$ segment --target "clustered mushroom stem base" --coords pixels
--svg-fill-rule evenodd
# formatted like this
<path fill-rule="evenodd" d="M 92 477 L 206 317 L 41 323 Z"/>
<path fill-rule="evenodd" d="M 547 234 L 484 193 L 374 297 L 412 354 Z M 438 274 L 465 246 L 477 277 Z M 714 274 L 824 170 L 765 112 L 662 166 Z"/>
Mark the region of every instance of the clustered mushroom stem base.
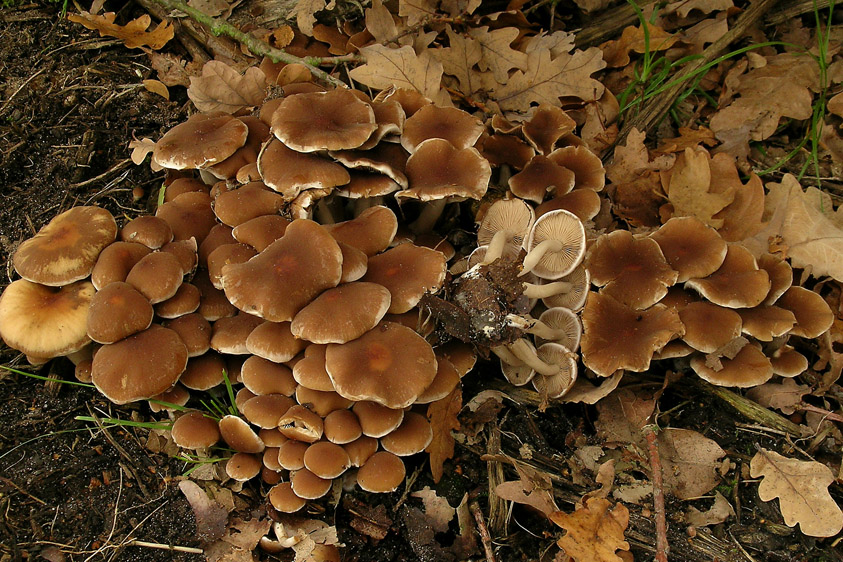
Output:
<path fill-rule="evenodd" d="M 524 287 L 523 294 L 530 299 L 540 299 L 550 297 L 559 294 L 568 292 L 573 288 L 573 284 L 565 281 L 558 281 L 540 285 L 529 283 L 524 283 L 523 286 Z"/>
<path fill-rule="evenodd" d="M 412 232 L 419 234 L 430 232 L 442 214 L 447 203 L 447 199 L 444 198 L 427 202 L 423 208 L 419 216 L 410 226 Z"/>
<path fill-rule="evenodd" d="M 551 252 L 558 252 L 564 250 L 564 244 L 558 240 L 545 240 L 534 247 L 525 257 L 523 261 L 523 268 L 519 275 L 519 276 L 523 276 L 532 271 L 539 263 L 546 253 Z"/>
<path fill-rule="evenodd" d="M 526 340 L 522 338 L 506 346 L 520 361 L 533 369 L 538 373 L 545 376 L 551 376 L 555 375 L 559 372 L 559 368 L 553 365 L 547 364 L 538 357 L 535 351 Z"/>
<path fill-rule="evenodd" d="M 492 238 L 487 247 L 485 255 L 482 261 L 482 265 L 488 265 L 492 263 L 496 260 L 502 257 L 507 241 L 509 240 L 513 233 L 507 230 L 502 230 L 495 233 Z"/>

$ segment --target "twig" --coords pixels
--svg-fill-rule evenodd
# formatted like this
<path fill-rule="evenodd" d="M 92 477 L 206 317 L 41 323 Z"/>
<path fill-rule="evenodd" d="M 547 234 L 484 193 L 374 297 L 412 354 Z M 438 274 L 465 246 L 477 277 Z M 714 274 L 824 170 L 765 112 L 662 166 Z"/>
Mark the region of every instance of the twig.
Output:
<path fill-rule="evenodd" d="M 172 545 L 168 545 L 137 540 L 133 540 L 126 543 L 124 546 L 135 546 L 158 549 L 167 550 L 178 552 L 204 554 L 204 550 L 199 548 Z"/>
<path fill-rule="evenodd" d="M 658 450 L 657 438 L 654 425 L 646 425 L 643 430 L 648 446 L 649 458 L 652 474 L 651 480 L 653 487 L 653 496 L 655 516 L 656 536 L 656 549 L 655 558 L 656 562 L 668 562 L 669 545 L 667 538 L 667 529 L 663 487 L 662 474 L 662 467 Z"/>
<path fill-rule="evenodd" d="M 45 72 L 43 68 L 32 75 L 22 84 L 12 94 L 3 104 L 0 108 L 0 116 L 2 116 L 8 106 L 19 92 L 31 81 L 43 72 Z"/>
<path fill-rule="evenodd" d="M 362 62 L 364 59 L 358 55 L 349 55 L 333 57 L 309 57 L 301 58 L 272 47 L 265 42 L 249 34 L 243 32 L 226 22 L 210 16 L 199 10 L 194 8 L 179 0 L 153 0 L 157 3 L 166 7 L 171 10 L 176 10 L 186 13 L 194 20 L 206 26 L 215 36 L 224 35 L 243 43 L 256 56 L 266 56 L 275 63 L 300 64 L 306 67 L 316 77 L 336 87 L 348 88 L 346 84 L 317 67 L 324 64 L 336 64 L 348 62 Z"/>
<path fill-rule="evenodd" d="M 475 493 L 470 496 L 469 503 L 469 508 L 473 515 L 477 525 L 478 532 L 480 536 L 487 562 L 496 562 L 496 560 L 492 546 L 492 540 L 485 522 L 482 511 L 475 497 L 476 493 Z"/>
<path fill-rule="evenodd" d="M 132 164 L 132 159 L 125 159 L 120 161 L 119 161 L 107 170 L 96 176 L 68 186 L 70 188 L 78 188 L 86 186 L 104 179 L 109 176 L 118 172 Z"/>
<path fill-rule="evenodd" d="M 31 499 L 42 505 L 48 505 L 45 501 L 31 494 L 21 487 L 16 483 L 10 479 L 0 476 L 0 481 L 12 487 L 22 494 Z"/>

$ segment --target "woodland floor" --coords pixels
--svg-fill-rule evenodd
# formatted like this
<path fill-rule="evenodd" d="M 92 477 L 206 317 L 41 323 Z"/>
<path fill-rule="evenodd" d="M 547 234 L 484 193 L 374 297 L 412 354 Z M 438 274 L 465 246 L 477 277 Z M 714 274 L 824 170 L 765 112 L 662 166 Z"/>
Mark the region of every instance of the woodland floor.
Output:
<path fill-rule="evenodd" d="M 185 117 L 187 100 L 184 89 L 170 89 L 175 100 L 167 102 L 139 86 L 139 78 L 151 75 L 144 55 L 62 19 L 56 4 L 23 4 L 0 11 L 0 81 L 7 83 L 0 100 L 0 262 L 6 266 L 0 289 L 10 281 L 12 270 L 6 260 L 20 241 L 30 236 L 59 211 L 76 204 L 97 204 L 130 217 L 149 210 L 160 179 L 145 166 L 132 166 L 125 145 L 134 136 L 156 138 Z M 114 407 L 92 390 L 64 385 L 46 385 L 18 375 L 2 375 L 0 385 L 0 561 L 29 560 L 203 560 L 203 556 L 129 545 L 132 540 L 189 547 L 199 547 L 193 512 L 176 484 L 187 467 L 180 461 L 146 449 L 146 429 L 102 428 L 73 419 L 82 414 L 146 420 L 151 416 L 145 406 Z M 757 499 L 757 485 L 724 486 L 723 494 L 741 505 L 737 518 L 689 538 L 681 524 L 670 525 L 671 560 L 711 560 L 718 552 L 720 559 L 771 561 L 843 560 L 840 550 L 824 547 L 783 524 L 777 507 Z M 379 561 L 420 560 L 435 562 L 455 559 L 443 551 L 454 539 L 454 533 L 437 534 L 430 543 L 422 540 L 411 516 L 421 503 L 400 493 L 375 497 L 357 493 L 346 494 L 337 506 L 325 501 L 313 503 L 319 517 L 337 526 L 344 560 Z M 485 438 L 476 445 L 458 446 L 456 458 L 446 463 L 444 479 L 434 487 L 427 469 L 420 471 L 409 492 L 431 485 L 455 507 L 467 492 L 476 494 L 487 518 L 499 561 L 554 559 L 556 535 L 543 520 L 519 505 L 508 515 L 489 516 L 487 464 L 479 455 L 493 450 Z M 502 452 L 516 456 L 524 443 L 532 447 L 534 461 L 561 478 L 567 473 L 558 460 L 570 456 L 574 444 L 595 440 L 593 407 L 578 405 L 553 406 L 540 414 L 531 406 L 510 405 L 484 430 L 488 435 L 499 431 Z M 662 412 L 678 406 L 663 422 L 694 430 L 716 440 L 737 465 L 748 463 L 757 446 L 781 451 L 784 439 L 772 433 L 751 433 L 737 428 L 748 421 L 709 394 L 691 385 L 673 385 L 660 400 Z M 631 506 L 632 522 L 627 537 L 637 560 L 651 559 L 656 535 L 646 508 Z M 247 519 L 264 512 L 261 484 L 252 483 L 239 494 L 238 515 Z M 386 537 L 379 542 L 359 530 L 360 514 L 378 508 Z M 562 478 L 555 483 L 558 502 L 568 507 L 591 487 L 578 486 Z M 467 401 L 495 371 L 482 366 L 466 379 L 463 394 Z M 72 365 L 58 360 L 38 373 L 72 379 Z M 668 501 L 668 522 L 675 521 L 688 502 Z M 23 360 L 3 346 L 0 362 L 14 366 Z M 280 559 L 258 551 L 260 559 Z M 146 195 L 133 201 L 139 187 Z M 125 10 L 141 13 L 132 3 Z M 484 560 L 480 550 L 471 559 Z"/>

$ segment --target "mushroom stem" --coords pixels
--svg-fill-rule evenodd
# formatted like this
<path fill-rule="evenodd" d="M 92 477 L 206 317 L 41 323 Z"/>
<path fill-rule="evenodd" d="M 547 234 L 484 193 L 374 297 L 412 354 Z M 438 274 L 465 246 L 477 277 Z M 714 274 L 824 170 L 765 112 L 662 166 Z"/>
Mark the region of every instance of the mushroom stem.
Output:
<path fill-rule="evenodd" d="M 491 351 L 500 358 L 503 362 L 512 366 L 523 366 L 524 362 L 517 357 L 504 345 L 501 345 L 491 348 Z"/>
<path fill-rule="evenodd" d="M 553 328 L 540 320 L 527 315 L 526 317 L 518 315 L 508 314 L 506 318 L 508 324 L 545 340 L 552 341 L 560 340 L 566 336 L 565 330 L 557 329 Z"/>
<path fill-rule="evenodd" d="M 545 298 L 570 291 L 573 287 L 573 283 L 562 281 L 553 282 L 544 284 L 523 283 L 523 294 L 531 299 L 538 299 Z"/>
<path fill-rule="evenodd" d="M 522 338 L 506 346 L 517 358 L 540 374 L 546 376 L 552 376 L 558 373 L 559 369 L 557 366 L 546 363 L 539 359 L 534 348 L 532 348 L 526 339 Z"/>
<path fill-rule="evenodd" d="M 503 254 L 510 236 L 510 232 L 506 230 L 501 230 L 495 233 L 487 246 L 485 255 L 481 263 L 487 265 L 502 257 Z"/>
<path fill-rule="evenodd" d="M 425 203 L 419 216 L 410 226 L 411 231 L 417 234 L 426 233 L 432 231 L 435 224 L 443 212 L 448 198 L 443 198 Z"/>
<path fill-rule="evenodd" d="M 523 261 L 523 269 L 518 275 L 519 277 L 527 274 L 535 268 L 547 252 L 556 252 L 561 251 L 564 247 L 563 243 L 558 240 L 545 240 L 534 247 L 525 257 Z"/>
<path fill-rule="evenodd" d="M 382 196 L 375 196 L 373 197 L 365 197 L 356 199 L 354 203 L 354 210 L 353 214 L 355 218 L 366 210 L 372 207 L 382 205 L 384 204 Z"/>
<path fill-rule="evenodd" d="M 327 203 L 326 198 L 321 198 L 317 203 L 316 208 L 316 212 L 317 222 L 324 225 L 335 224 L 336 222 L 335 218 L 332 212 Z"/>

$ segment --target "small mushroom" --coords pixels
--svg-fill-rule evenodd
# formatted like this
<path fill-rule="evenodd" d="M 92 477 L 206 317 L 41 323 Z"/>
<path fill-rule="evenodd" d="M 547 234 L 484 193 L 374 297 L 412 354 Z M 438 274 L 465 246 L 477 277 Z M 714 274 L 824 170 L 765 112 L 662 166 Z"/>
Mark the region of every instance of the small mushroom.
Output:
<path fill-rule="evenodd" d="M 556 280 L 572 272 L 582 260 L 585 254 L 586 240 L 585 231 L 581 220 L 568 211 L 560 210 L 547 213 L 536 220 L 524 246 L 528 253 L 523 262 L 522 276 L 532 272 L 541 278 Z"/>

